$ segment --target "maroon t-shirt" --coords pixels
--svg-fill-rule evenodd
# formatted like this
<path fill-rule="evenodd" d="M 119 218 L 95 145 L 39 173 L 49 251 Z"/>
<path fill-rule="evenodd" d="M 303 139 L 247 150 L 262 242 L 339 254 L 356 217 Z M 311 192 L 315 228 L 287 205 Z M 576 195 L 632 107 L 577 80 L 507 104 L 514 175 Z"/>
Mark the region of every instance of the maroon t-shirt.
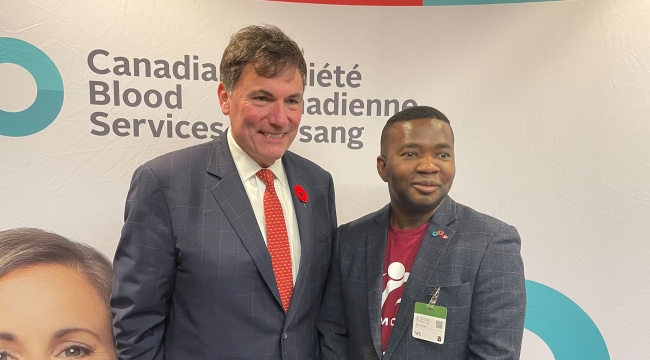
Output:
<path fill-rule="evenodd" d="M 407 281 L 416 255 L 421 243 L 423 236 L 429 224 L 428 222 L 417 228 L 406 230 L 400 230 L 393 227 L 389 226 L 387 246 L 385 260 L 383 268 L 383 287 L 381 309 L 382 351 L 385 351 L 390 337 L 401 300 L 405 284 Z"/>

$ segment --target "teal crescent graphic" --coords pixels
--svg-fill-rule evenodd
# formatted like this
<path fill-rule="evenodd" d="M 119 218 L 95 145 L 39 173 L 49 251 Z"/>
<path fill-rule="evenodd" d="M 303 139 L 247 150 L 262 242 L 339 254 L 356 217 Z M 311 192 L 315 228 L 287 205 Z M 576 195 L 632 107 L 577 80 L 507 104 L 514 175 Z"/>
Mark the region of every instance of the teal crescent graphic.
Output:
<path fill-rule="evenodd" d="M 0 110 L 0 135 L 15 137 L 28 136 L 43 130 L 55 120 L 61 110 L 64 98 L 63 83 L 60 73 L 56 66 L 46 54 L 36 47 L 24 41 L 13 38 L 0 37 L 0 63 L 13 63 L 26 69 L 33 77 L 37 86 L 37 95 L 33 104 L 28 108 L 19 112 L 11 112 Z"/>
<path fill-rule="evenodd" d="M 525 323 L 524 327 L 538 336 L 548 345 L 556 360 L 610 360 L 609 353 L 603 337 L 595 324 L 587 314 L 573 301 L 561 293 L 545 285 L 526 279 L 527 305 Z"/>

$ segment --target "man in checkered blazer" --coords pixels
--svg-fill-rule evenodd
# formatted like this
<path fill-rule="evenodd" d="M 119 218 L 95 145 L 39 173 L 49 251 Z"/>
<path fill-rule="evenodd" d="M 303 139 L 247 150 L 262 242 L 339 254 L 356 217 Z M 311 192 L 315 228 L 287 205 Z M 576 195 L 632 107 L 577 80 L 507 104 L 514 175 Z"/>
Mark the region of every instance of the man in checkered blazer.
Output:
<path fill-rule="evenodd" d="M 454 139 L 448 118 L 432 107 L 418 106 L 401 111 L 389 119 L 382 132 L 381 153 L 377 159 L 377 169 L 382 180 L 388 183 L 391 203 L 380 210 L 340 227 L 337 233 L 324 297 L 320 324 L 321 358 L 327 360 L 413 359 L 466 360 L 470 359 L 519 360 L 523 331 L 526 298 L 523 263 L 520 254 L 520 238 L 515 228 L 494 218 L 457 203 L 448 196 L 455 174 Z"/>
<path fill-rule="evenodd" d="M 125 221 L 114 262 L 115 276 L 111 305 L 114 318 L 114 331 L 120 359 L 166 359 L 170 360 L 213 359 L 308 360 L 318 357 L 317 318 L 331 253 L 331 246 L 336 227 L 336 218 L 332 177 L 319 166 L 287 150 L 297 133 L 301 117 L 306 65 L 300 48 L 278 28 L 271 26 L 249 26 L 233 36 L 223 55 L 218 96 L 222 112 L 229 116 L 231 125 L 227 132 L 213 141 L 166 154 L 144 164 L 135 171 L 126 202 Z"/>

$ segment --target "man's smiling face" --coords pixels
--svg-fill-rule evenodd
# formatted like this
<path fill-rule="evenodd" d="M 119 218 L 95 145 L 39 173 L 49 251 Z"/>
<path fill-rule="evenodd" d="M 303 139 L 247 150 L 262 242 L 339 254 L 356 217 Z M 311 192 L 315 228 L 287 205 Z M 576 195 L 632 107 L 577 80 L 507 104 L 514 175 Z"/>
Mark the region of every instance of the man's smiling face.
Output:
<path fill-rule="evenodd" d="M 296 67 L 290 67 L 284 70 L 279 76 L 272 78 L 263 77 L 257 74 L 252 64 L 247 64 L 244 69 L 231 94 L 226 91 L 220 83 L 218 93 L 222 112 L 230 117 L 231 131 L 234 139 L 245 152 L 262 167 L 267 167 L 273 164 L 277 159 L 281 158 L 296 137 L 302 114 L 303 85 L 302 78 Z"/>
<path fill-rule="evenodd" d="M 417 119 L 395 123 L 390 132 L 390 139 L 385 153 L 377 158 L 377 167 L 380 177 L 388 183 L 391 200 L 391 206 L 396 207 L 404 214 L 433 214 L 448 193 L 452 185 L 455 174 L 454 143 L 451 128 L 448 123 L 435 119 Z"/>

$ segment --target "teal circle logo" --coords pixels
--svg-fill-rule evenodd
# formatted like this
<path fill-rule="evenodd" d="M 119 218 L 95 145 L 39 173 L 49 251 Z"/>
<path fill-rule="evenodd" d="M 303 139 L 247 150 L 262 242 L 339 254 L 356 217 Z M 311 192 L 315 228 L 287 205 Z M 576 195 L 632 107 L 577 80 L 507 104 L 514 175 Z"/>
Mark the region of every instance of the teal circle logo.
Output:
<path fill-rule="evenodd" d="M 524 327 L 538 336 L 547 344 L 554 356 L 555 360 L 610 360 L 606 344 L 598 328 L 588 315 L 573 301 L 561 293 L 545 285 L 526 279 L 527 305 L 525 323 Z"/>
<path fill-rule="evenodd" d="M 62 107 L 64 95 L 62 78 L 56 66 L 46 54 L 36 47 L 24 41 L 13 38 L 0 37 L 0 63 L 12 63 L 22 67 L 28 71 L 35 80 L 37 87 L 37 95 L 35 100 L 29 108 L 19 112 L 11 112 L 0 110 L 0 135 L 18 137 L 32 135 L 46 128 L 56 119 Z"/>

